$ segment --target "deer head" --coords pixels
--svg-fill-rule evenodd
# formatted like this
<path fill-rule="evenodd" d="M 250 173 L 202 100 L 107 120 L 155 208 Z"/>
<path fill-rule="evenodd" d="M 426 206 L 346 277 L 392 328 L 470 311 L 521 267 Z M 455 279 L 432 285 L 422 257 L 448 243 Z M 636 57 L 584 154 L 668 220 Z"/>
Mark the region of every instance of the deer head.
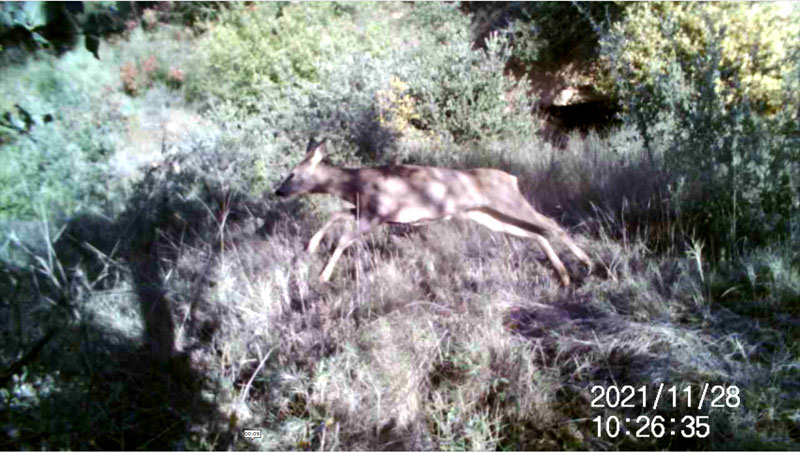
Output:
<path fill-rule="evenodd" d="M 311 141 L 309 144 L 306 156 L 292 171 L 289 176 L 285 179 L 275 193 L 277 196 L 284 197 L 307 193 L 311 192 L 321 184 L 321 179 L 316 171 L 318 166 L 322 161 L 325 156 L 326 148 L 326 138 L 318 143 Z"/>

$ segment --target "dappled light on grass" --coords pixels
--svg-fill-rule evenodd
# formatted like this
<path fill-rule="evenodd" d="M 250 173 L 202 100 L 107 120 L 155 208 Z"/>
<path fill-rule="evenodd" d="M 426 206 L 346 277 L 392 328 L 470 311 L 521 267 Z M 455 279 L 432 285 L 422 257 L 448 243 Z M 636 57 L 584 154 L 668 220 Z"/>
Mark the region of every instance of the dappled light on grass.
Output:
<path fill-rule="evenodd" d="M 645 126 L 624 115 L 619 126 L 596 132 L 565 132 L 559 144 L 544 139 L 526 80 L 512 80 L 505 71 L 514 53 L 547 45 L 532 33 L 493 33 L 490 42 L 475 44 L 469 32 L 471 18 L 450 4 L 189 4 L 157 7 L 127 23 L 126 30 L 101 42 L 97 56 L 78 48 L 58 58 L 41 53 L 23 65 L 3 67 L 0 142 L 4 158 L 0 178 L 0 314 L 4 327 L 0 344 L 0 444 L 9 449 L 52 449 L 477 450 L 797 448 L 798 300 L 800 296 L 793 189 L 798 177 L 792 156 L 796 126 L 786 111 L 765 122 L 753 108 L 723 109 L 700 79 L 678 81 L 676 73 L 651 81 L 660 93 L 707 95 L 700 107 L 665 101 L 659 108 L 687 108 L 686 115 L 636 104 Z M 271 195 L 311 139 L 328 138 L 330 165 L 350 167 L 413 164 L 461 169 L 493 167 L 518 177 L 521 196 L 564 227 L 595 264 L 590 272 L 566 247 L 553 243 L 573 281 L 564 289 L 548 259 L 534 243 L 457 219 L 424 226 L 392 225 L 365 234 L 343 253 L 326 285 L 316 279 L 349 223 L 334 224 L 311 255 L 305 247 L 341 202 L 320 198 L 279 200 Z M 599 436 L 593 419 L 599 416 L 709 416 L 710 437 Z M 680 392 L 676 404 L 592 407 L 592 387 L 633 387 L 654 391 L 661 383 Z M 738 389 L 742 403 L 737 408 L 687 408 L 686 387 L 695 396 L 705 384 Z M 718 169 L 726 148 L 747 159 L 740 172 L 691 178 L 710 155 Z M 714 83 L 714 58 L 691 63 Z M 753 176 L 775 174 L 751 186 L 726 176 Z M 545 9 L 561 20 L 568 5 Z M 709 204 L 713 193 L 726 193 L 725 202 Z M 651 99 L 643 93 L 620 103 Z"/>

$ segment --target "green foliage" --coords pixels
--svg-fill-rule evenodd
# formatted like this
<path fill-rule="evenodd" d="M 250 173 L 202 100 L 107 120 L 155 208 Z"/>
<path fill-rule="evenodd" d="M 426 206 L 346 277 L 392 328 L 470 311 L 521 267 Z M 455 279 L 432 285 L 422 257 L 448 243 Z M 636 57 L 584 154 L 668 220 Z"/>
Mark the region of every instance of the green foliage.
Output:
<path fill-rule="evenodd" d="M 791 58 L 800 43 L 800 31 L 770 5 L 730 4 L 638 4 L 629 8 L 627 18 L 613 27 L 603 39 L 603 59 L 610 65 L 615 91 L 625 109 L 622 119 L 639 130 L 651 160 L 662 162 L 667 173 L 679 211 L 687 219 L 686 232 L 709 242 L 713 258 L 737 256 L 745 246 L 796 237 L 796 218 L 800 210 L 796 195 L 799 181 L 796 110 L 800 104 L 795 88 L 800 77 L 796 59 Z M 775 29 L 776 23 L 784 23 L 788 27 Z"/>
<path fill-rule="evenodd" d="M 251 162 L 238 168 L 242 180 L 254 182 L 248 186 L 252 194 L 258 194 L 278 181 L 284 169 L 297 160 L 310 135 L 327 136 L 335 147 L 344 141 L 350 145 L 344 150 L 361 150 L 372 154 L 384 138 L 376 128 L 377 118 L 373 107 L 376 90 L 388 83 L 391 60 L 375 58 L 385 51 L 389 36 L 383 28 L 387 19 L 374 4 L 360 4 L 347 6 L 325 3 L 292 5 L 272 3 L 248 6 L 236 5 L 221 13 L 222 17 L 199 41 L 192 69 L 186 71 L 185 84 L 188 97 L 200 100 L 207 106 L 207 114 L 225 129 L 223 141 L 228 151 L 250 156 Z M 346 160 L 353 152 L 339 152 L 336 159 Z"/>
<path fill-rule="evenodd" d="M 0 170 L 0 218 L 13 218 L 34 219 L 39 217 L 40 208 L 44 207 L 46 211 L 72 213 L 80 206 L 95 206 L 101 204 L 106 200 L 107 188 L 103 182 L 105 171 L 99 163 L 108 151 L 101 143 L 96 143 L 86 129 L 75 133 L 63 130 L 50 133 L 35 133 L 36 141 L 23 139 L 4 148 L 4 157 L 5 163 Z"/>
<path fill-rule="evenodd" d="M 731 106 L 725 106 L 724 96 L 715 94 L 714 85 L 718 80 L 718 70 L 712 58 L 701 63 L 708 66 L 697 69 L 706 72 L 696 81 L 693 90 L 702 94 L 687 103 L 676 103 L 673 112 L 674 130 L 665 148 L 664 163 L 681 189 L 675 193 L 688 202 L 683 208 L 691 223 L 700 228 L 711 243 L 713 256 L 735 256 L 744 249 L 756 245 L 765 245 L 771 241 L 789 239 L 792 233 L 792 223 L 800 211 L 796 193 L 800 175 L 800 168 L 797 164 L 800 150 L 785 129 L 796 123 L 795 119 L 784 113 L 771 117 L 765 117 L 758 114 L 747 100 Z"/>
<path fill-rule="evenodd" d="M 624 8 L 616 2 L 586 2 L 576 5 L 571 2 L 528 2 L 515 5 L 507 12 L 515 18 L 508 29 L 513 41 L 513 58 L 527 68 L 551 69 L 559 67 L 566 62 L 576 60 L 583 64 L 589 64 L 596 56 L 599 37 L 589 20 L 601 18 L 616 22 Z"/>
<path fill-rule="evenodd" d="M 794 58 L 800 46 L 800 8 L 788 3 L 713 3 L 633 3 L 625 9 L 624 19 L 614 23 L 600 42 L 604 49 L 602 62 L 608 66 L 612 79 L 604 81 L 601 86 L 609 93 L 614 92 L 623 99 L 629 98 L 636 87 L 651 90 L 660 83 L 661 78 L 675 71 L 676 64 L 688 78 L 698 77 L 695 60 L 705 57 L 713 44 L 719 47 L 718 63 L 719 76 L 713 88 L 719 95 L 723 95 L 724 105 L 730 106 L 747 98 L 757 112 L 773 114 L 783 108 L 787 90 L 785 74 L 794 71 Z"/>
<path fill-rule="evenodd" d="M 407 66 L 398 68 L 400 78 L 409 83 L 411 96 L 415 98 L 418 107 L 420 128 L 429 129 L 456 142 L 463 142 L 512 134 L 532 133 L 533 129 L 530 115 L 532 104 L 526 79 L 516 81 L 505 75 L 504 70 L 511 50 L 506 37 L 495 35 L 487 40 L 486 50 L 473 50 L 469 32 L 469 18 L 458 14 L 456 5 L 434 3 L 416 5 L 413 19 L 421 29 L 418 46 L 410 51 Z"/>
<path fill-rule="evenodd" d="M 331 158 L 339 163 L 353 159 L 356 151 L 373 156 L 387 138 L 377 125 L 378 118 L 372 107 L 375 101 L 375 93 L 387 77 L 386 62 L 374 59 L 367 54 L 349 54 L 341 56 L 339 61 L 321 66 L 319 70 L 321 79 L 320 83 L 303 83 L 298 86 L 287 86 L 279 90 L 266 90 L 256 99 L 248 100 L 249 106 L 243 107 L 235 100 L 228 101 L 211 97 L 212 105 L 206 114 L 223 127 L 222 145 L 226 154 L 243 158 L 248 162 L 231 168 L 239 173 L 235 180 L 248 181 L 241 186 L 254 195 L 259 195 L 285 177 L 285 170 L 296 163 L 303 153 L 310 136 L 327 137 L 333 149 L 337 150 Z"/>
<path fill-rule="evenodd" d="M 5 219 L 38 219 L 43 206 L 48 213 L 62 212 L 69 215 L 80 208 L 106 209 L 120 200 L 122 188 L 127 182 L 109 167 L 109 161 L 118 151 L 135 152 L 141 140 L 160 144 L 160 139 L 151 132 L 141 139 L 136 135 L 141 128 L 138 122 L 140 110 L 145 103 L 152 104 L 152 99 L 141 98 L 131 99 L 122 91 L 139 94 L 165 80 L 181 76 L 187 40 L 179 39 L 181 31 L 164 26 L 151 34 L 134 29 L 126 41 L 101 48 L 101 61 L 82 48 L 68 52 L 58 58 L 44 53 L 26 63 L 2 68 L 0 79 L 0 141 L 4 158 L 0 174 L 0 216 Z M 136 62 L 134 75 L 127 81 L 121 69 L 127 62 Z M 169 102 L 169 96 L 159 95 L 159 101 Z"/>
<path fill-rule="evenodd" d="M 98 62 L 87 52 L 80 51 L 60 60 L 45 58 L 17 68 L 8 68 L 3 72 L 8 78 L 3 81 L 3 91 L 10 94 L 0 102 L 0 109 L 9 120 L 0 127 L 4 131 L 3 164 L 0 170 L 0 218 L 39 218 L 41 208 L 51 212 L 61 211 L 70 213 L 80 206 L 96 205 L 106 199 L 105 170 L 104 164 L 112 149 L 108 125 L 100 122 L 106 112 L 99 108 L 95 110 L 84 108 L 102 95 L 96 84 L 112 80 L 113 75 L 102 70 Z"/>
<path fill-rule="evenodd" d="M 526 133 L 532 128 L 526 82 L 516 82 L 502 73 L 510 51 L 504 38 L 495 37 L 486 51 L 471 49 L 467 19 L 458 12 L 455 5 L 421 4 L 410 10 L 398 5 L 356 4 L 345 7 L 329 4 L 278 5 L 270 4 L 249 8 L 233 7 L 201 42 L 196 62 L 200 70 L 186 76 L 189 96 L 205 100 L 218 122 L 239 124 L 243 135 L 260 143 L 267 168 L 284 159 L 287 152 L 294 155 L 311 134 L 324 135 L 378 161 L 402 159 L 403 155 L 379 155 L 379 151 L 391 151 L 394 139 L 405 135 L 441 139 L 460 142 L 512 133 Z M 392 15 L 404 15 L 405 28 L 395 34 L 396 40 L 388 40 Z"/>
<path fill-rule="evenodd" d="M 319 65 L 334 61 L 343 55 L 356 51 L 375 53 L 385 46 L 386 36 L 369 26 L 360 27 L 354 22 L 351 12 L 333 3 L 295 4 L 266 3 L 248 6 L 236 5 L 224 13 L 220 22 L 211 26 L 200 45 L 197 63 L 199 67 L 191 80 L 189 94 L 195 97 L 208 96 L 233 103 L 238 107 L 255 109 L 257 101 L 263 93 L 309 82 L 319 82 Z"/>

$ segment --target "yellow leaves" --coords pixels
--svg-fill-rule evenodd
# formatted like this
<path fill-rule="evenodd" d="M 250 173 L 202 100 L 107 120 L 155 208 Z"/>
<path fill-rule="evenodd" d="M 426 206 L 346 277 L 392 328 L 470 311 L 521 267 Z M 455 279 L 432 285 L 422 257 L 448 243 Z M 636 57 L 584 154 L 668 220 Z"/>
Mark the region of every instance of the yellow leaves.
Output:
<path fill-rule="evenodd" d="M 672 61 L 677 60 L 686 75 L 691 76 L 696 69 L 695 62 L 708 56 L 708 52 L 718 43 L 721 52 L 719 67 L 724 83 L 718 84 L 734 91 L 725 95 L 729 102 L 740 102 L 745 94 L 753 101 L 764 106 L 768 112 L 778 111 L 788 89 L 784 84 L 783 74 L 794 69 L 791 55 L 800 48 L 800 20 L 797 9 L 789 10 L 775 4 L 729 3 L 636 3 L 627 8 L 627 17 L 613 27 L 612 34 L 622 38 L 617 61 L 604 60 L 620 69 L 632 69 L 628 76 L 634 84 L 655 83 L 655 78 Z"/>
<path fill-rule="evenodd" d="M 379 120 L 380 124 L 393 130 L 398 133 L 403 134 L 412 128 L 410 122 L 415 119 L 419 119 L 420 116 L 416 109 L 415 99 L 407 93 L 409 87 L 408 83 L 394 77 L 390 81 L 388 89 L 379 90 L 376 95 L 379 108 Z"/>
<path fill-rule="evenodd" d="M 390 83 L 391 88 L 394 90 L 402 93 L 408 90 L 409 86 L 407 83 L 394 77 L 393 77 Z"/>

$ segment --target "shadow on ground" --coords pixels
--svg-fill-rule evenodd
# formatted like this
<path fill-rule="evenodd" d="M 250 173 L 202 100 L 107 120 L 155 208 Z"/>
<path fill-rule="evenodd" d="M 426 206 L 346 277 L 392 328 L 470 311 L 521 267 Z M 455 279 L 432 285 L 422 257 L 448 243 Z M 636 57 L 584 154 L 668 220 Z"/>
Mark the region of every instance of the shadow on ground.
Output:
<path fill-rule="evenodd" d="M 221 410 L 214 397 L 214 382 L 193 357 L 193 349 L 206 345 L 220 322 L 205 303 L 209 270 L 218 256 L 220 222 L 225 220 L 229 233 L 268 234 L 276 221 L 298 207 L 289 202 L 271 210 L 265 204 L 210 183 L 195 197 L 187 197 L 180 189 L 202 179 L 195 173 L 169 174 L 169 166 L 150 172 L 128 202 L 126 211 L 116 221 L 96 215 L 78 215 L 69 221 L 51 249 L 55 264 L 51 266 L 46 252 L 31 266 L 2 263 L 0 286 L 9 297 L 0 309 L 5 320 L 2 380 L 8 405 L 0 414 L 0 448 L 5 449 L 223 449 L 234 447 L 240 426 Z M 98 322 L 83 310 L 99 296 L 135 296 L 141 322 L 139 335 L 110 329 L 107 322 Z M 165 282 L 184 248 L 201 249 L 205 258 L 186 279 L 191 283 L 190 294 L 172 294 Z"/>

